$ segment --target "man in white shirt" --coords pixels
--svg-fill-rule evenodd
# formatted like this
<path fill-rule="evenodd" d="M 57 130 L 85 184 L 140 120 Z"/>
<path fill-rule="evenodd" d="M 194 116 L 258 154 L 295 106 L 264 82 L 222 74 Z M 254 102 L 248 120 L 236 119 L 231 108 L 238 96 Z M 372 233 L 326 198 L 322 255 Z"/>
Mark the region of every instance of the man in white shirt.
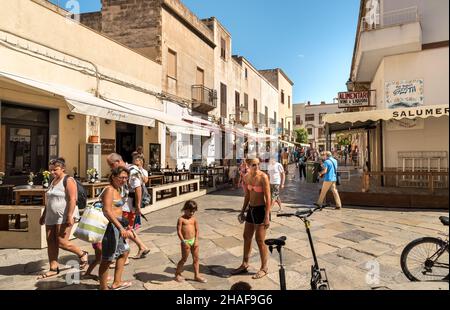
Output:
<path fill-rule="evenodd" d="M 272 206 L 277 202 L 279 206 L 278 212 L 280 212 L 282 208 L 282 205 L 280 197 L 280 189 L 284 189 L 285 179 L 285 172 L 282 164 L 276 162 L 275 158 L 271 157 L 268 167 L 268 173 L 270 178 L 270 182 Z"/>

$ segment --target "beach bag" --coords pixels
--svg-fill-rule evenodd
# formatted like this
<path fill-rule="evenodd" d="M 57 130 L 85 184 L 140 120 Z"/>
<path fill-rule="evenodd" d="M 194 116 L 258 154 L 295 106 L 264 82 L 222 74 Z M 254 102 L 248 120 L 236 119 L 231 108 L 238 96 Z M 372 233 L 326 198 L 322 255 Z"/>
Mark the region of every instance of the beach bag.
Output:
<path fill-rule="evenodd" d="M 102 241 L 106 230 L 109 223 L 109 220 L 104 216 L 102 208 L 103 208 L 102 204 L 100 201 L 86 207 L 75 231 L 74 236 L 79 239 L 85 241 L 89 243 L 98 243 Z"/>

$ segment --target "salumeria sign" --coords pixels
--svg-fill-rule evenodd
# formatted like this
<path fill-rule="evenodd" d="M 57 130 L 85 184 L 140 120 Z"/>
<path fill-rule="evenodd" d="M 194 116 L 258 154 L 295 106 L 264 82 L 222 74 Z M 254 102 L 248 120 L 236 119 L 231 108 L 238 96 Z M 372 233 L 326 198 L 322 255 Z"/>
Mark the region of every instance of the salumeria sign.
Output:
<path fill-rule="evenodd" d="M 440 116 L 449 115 L 449 107 L 441 108 L 443 107 L 434 107 L 432 108 L 423 107 L 419 108 L 413 109 L 398 110 L 392 111 L 392 117 L 395 119 L 409 118 L 418 117 L 425 118 L 423 117 L 434 116 Z"/>

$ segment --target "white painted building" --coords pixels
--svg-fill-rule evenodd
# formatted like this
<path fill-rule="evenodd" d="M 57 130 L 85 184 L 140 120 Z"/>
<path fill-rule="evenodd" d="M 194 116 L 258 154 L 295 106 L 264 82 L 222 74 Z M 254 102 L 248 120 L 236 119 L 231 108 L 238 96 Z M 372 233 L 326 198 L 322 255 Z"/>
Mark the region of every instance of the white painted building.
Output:
<path fill-rule="evenodd" d="M 322 102 L 319 104 L 313 104 L 310 102 L 306 103 L 293 104 L 293 114 L 294 130 L 302 128 L 307 130 L 308 134 L 308 143 L 314 148 L 324 150 L 326 149 L 325 123 L 323 121 L 324 116 L 330 114 L 340 113 L 344 110 L 339 109 L 337 104 L 329 104 Z M 332 135 L 332 147 L 335 147 L 336 143 L 336 136 Z"/>

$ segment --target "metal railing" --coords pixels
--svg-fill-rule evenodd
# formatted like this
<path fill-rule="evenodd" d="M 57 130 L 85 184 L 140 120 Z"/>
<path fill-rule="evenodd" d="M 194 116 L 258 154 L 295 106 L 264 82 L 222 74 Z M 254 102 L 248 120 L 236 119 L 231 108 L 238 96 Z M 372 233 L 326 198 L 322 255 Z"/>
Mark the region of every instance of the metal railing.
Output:
<path fill-rule="evenodd" d="M 239 119 L 238 121 L 243 124 L 248 124 L 250 122 L 249 111 L 243 108 L 241 108 L 241 110 L 239 114 Z"/>
<path fill-rule="evenodd" d="M 192 88 L 192 100 L 194 104 L 200 104 L 209 106 L 213 109 L 217 107 L 217 92 L 202 85 L 193 85 Z"/>
<path fill-rule="evenodd" d="M 381 29 L 389 27 L 411 23 L 420 21 L 418 6 L 411 7 L 395 10 L 384 12 L 380 14 L 375 14 L 369 17 L 363 17 L 361 25 L 361 31 L 367 31 Z"/>

